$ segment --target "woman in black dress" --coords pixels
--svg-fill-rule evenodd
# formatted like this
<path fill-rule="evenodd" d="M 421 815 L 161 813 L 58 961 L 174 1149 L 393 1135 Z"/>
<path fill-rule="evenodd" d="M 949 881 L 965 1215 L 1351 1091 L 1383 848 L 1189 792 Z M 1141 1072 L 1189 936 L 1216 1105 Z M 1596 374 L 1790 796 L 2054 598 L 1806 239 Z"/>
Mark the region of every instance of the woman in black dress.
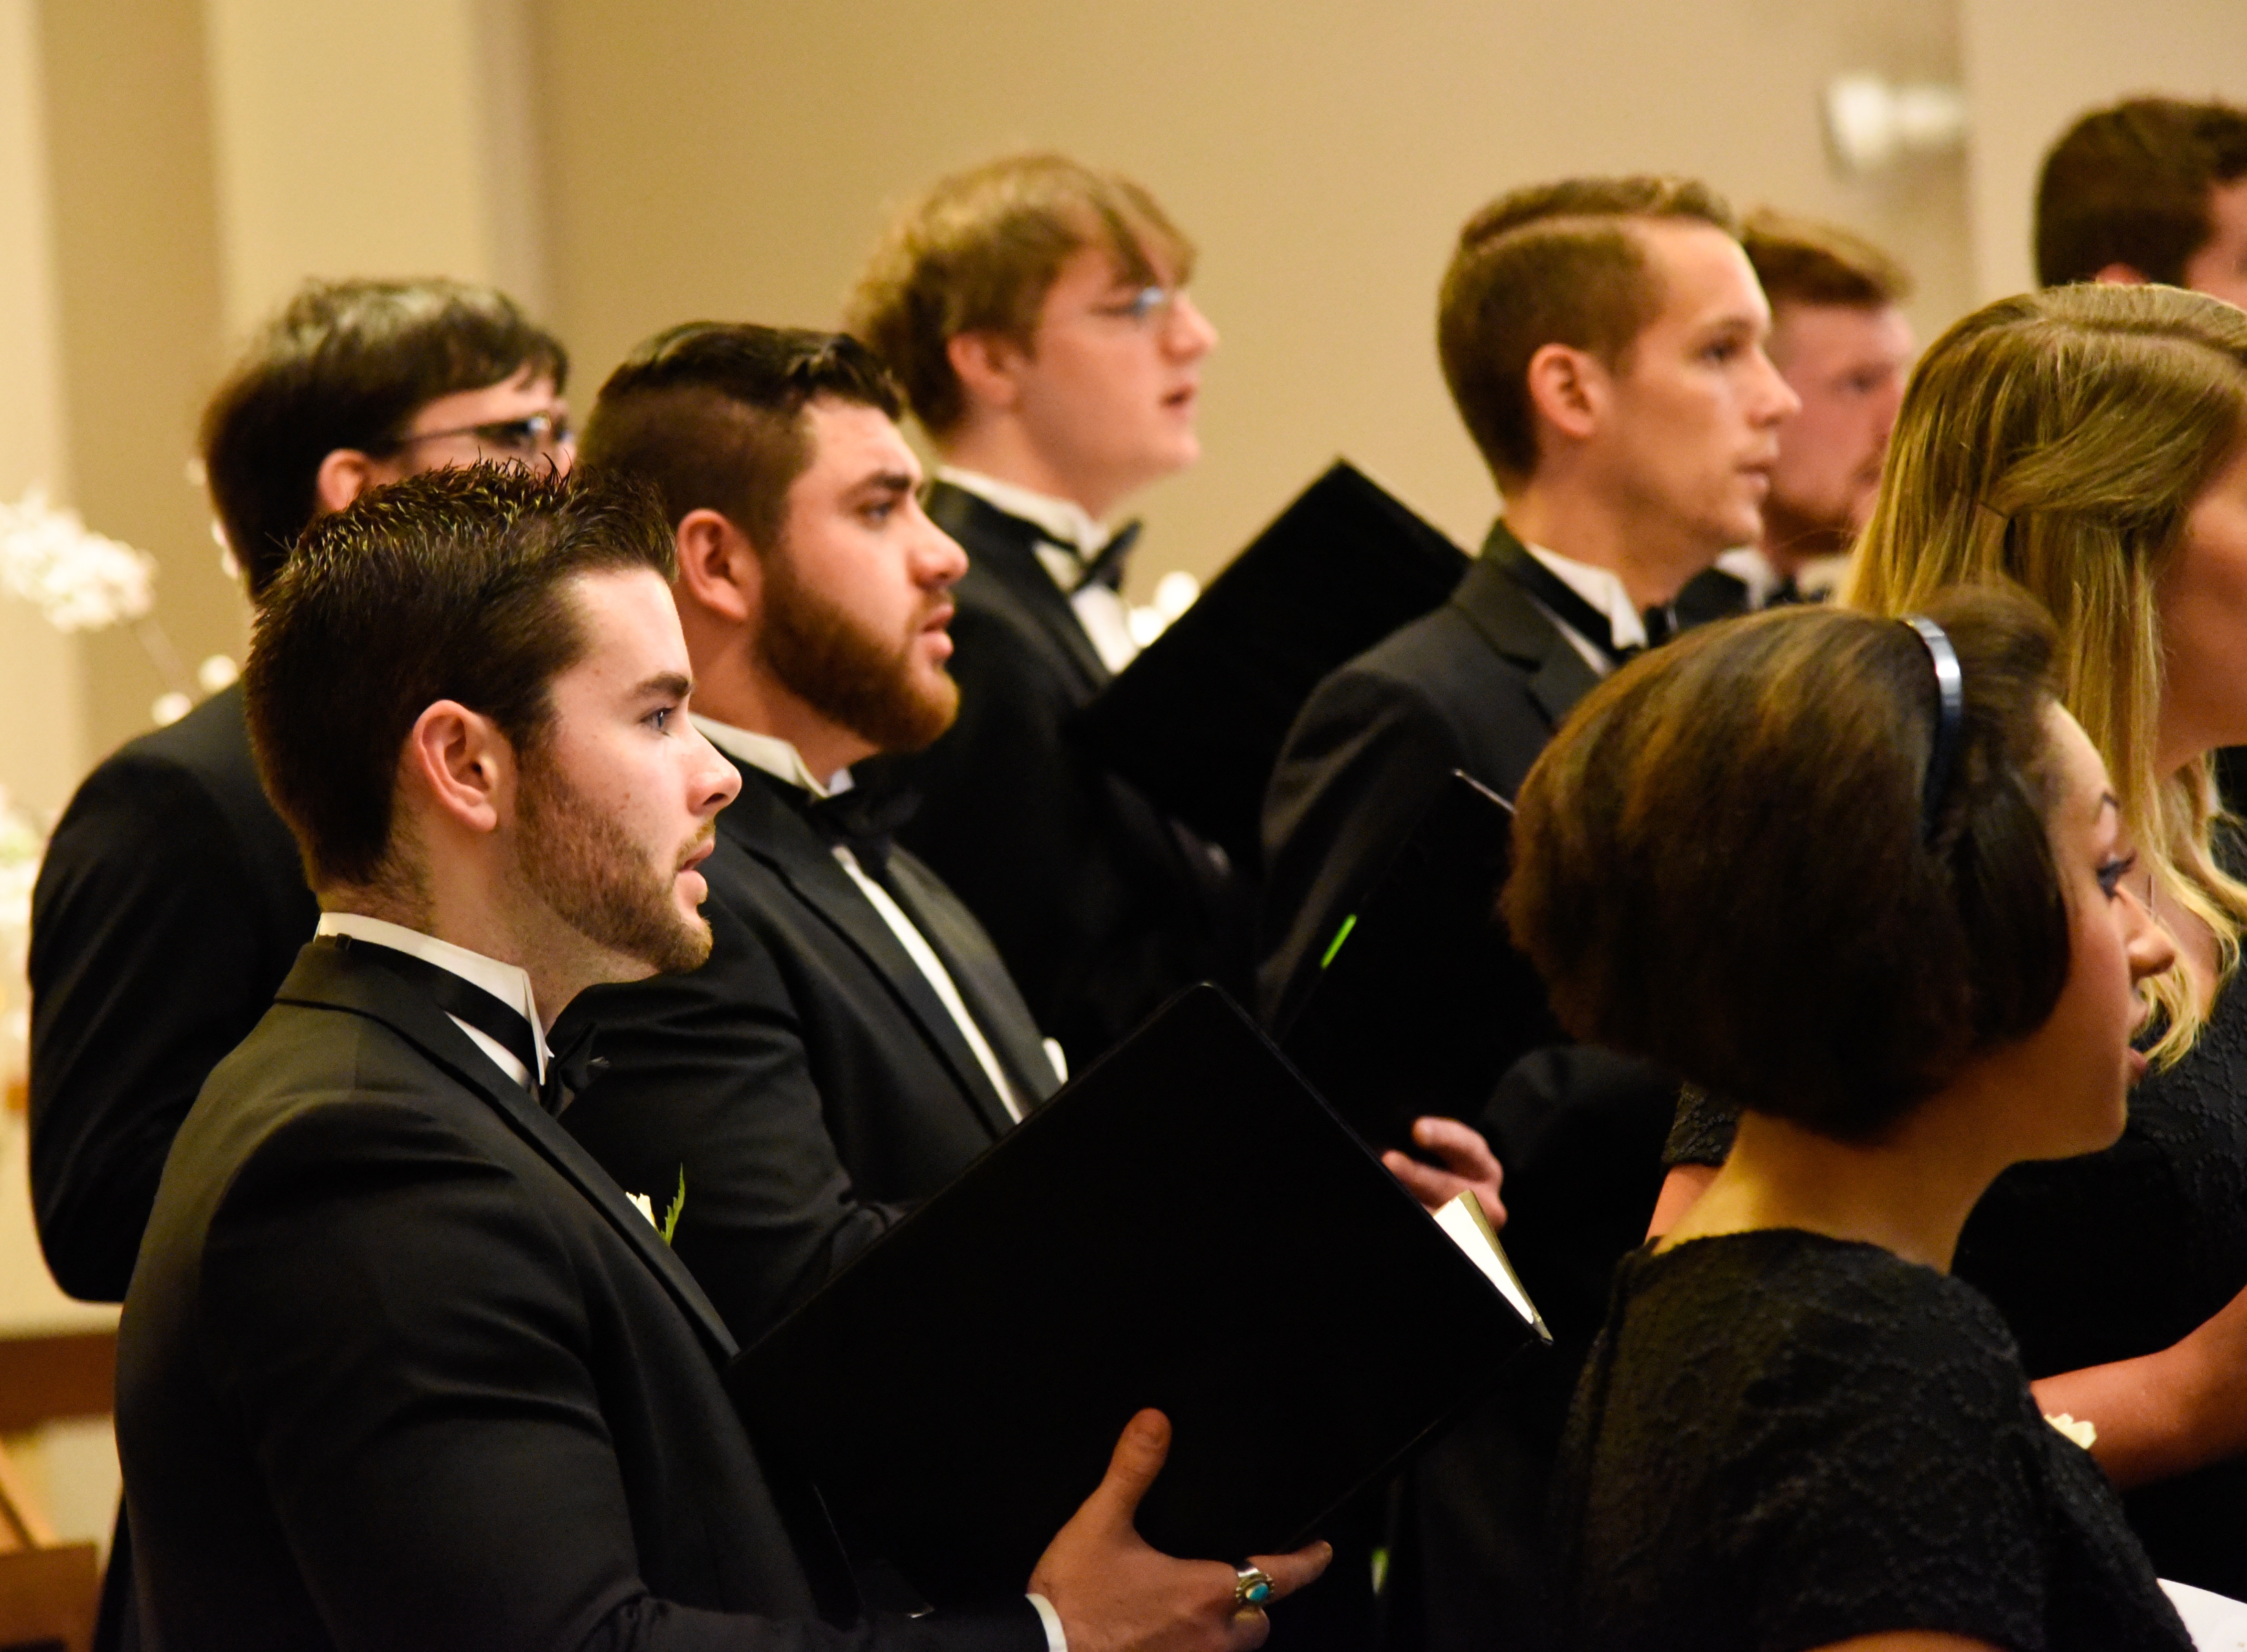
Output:
<path fill-rule="evenodd" d="M 2019 595 L 1989 588 L 1946 593 L 1915 624 L 1834 611 L 1793 611 L 1695 633 L 1620 672 L 1585 702 L 1533 769 L 1520 795 L 1506 916 L 1572 1034 L 1654 1060 L 1744 1104 L 1731 1159 L 1666 1241 L 1626 1259 L 1577 1397 L 1555 1490 L 1561 1643 L 1605 1652 L 1635 1649 L 2177 1649 L 2189 1644 L 2101 1471 L 2040 1415 L 2010 1338 L 1986 1301 L 1946 1273 L 1968 1212 L 2007 1164 L 2104 1148 L 2122 1129 L 2141 983 L 2169 968 L 2175 951 L 2134 895 L 2121 814 L 2095 748 L 2052 698 L 2050 625 Z"/>
<path fill-rule="evenodd" d="M 1999 301 L 1959 323 L 1931 348 L 1914 374 L 1847 601 L 1869 611 L 1901 615 L 1957 582 L 2001 577 L 2025 585 L 2058 622 L 2059 694 L 2103 754 L 2142 859 L 2139 889 L 2177 943 L 2183 966 L 2155 990 L 2161 1020 L 2146 1041 L 2155 1066 L 2114 1147 L 2069 1163 L 2022 1166 L 1999 1179 L 1966 1227 L 1955 1271 L 1992 1299 L 2018 1341 L 2045 1408 L 2095 1425 L 2094 1455 L 2126 1492 L 2131 1519 L 2163 1575 L 2247 1598 L 2247 989 L 2236 982 L 2247 891 L 2233 874 L 2247 868 L 2221 830 L 2209 753 L 2247 742 L 2247 314 L 2175 289 L 2080 286 Z M 1689 1116 L 1672 1157 L 1704 1163 L 1722 1158 L 1724 1133 Z M 1665 1212 L 1684 1206 L 1693 1173 L 1682 1171 L 1664 1195 Z"/>

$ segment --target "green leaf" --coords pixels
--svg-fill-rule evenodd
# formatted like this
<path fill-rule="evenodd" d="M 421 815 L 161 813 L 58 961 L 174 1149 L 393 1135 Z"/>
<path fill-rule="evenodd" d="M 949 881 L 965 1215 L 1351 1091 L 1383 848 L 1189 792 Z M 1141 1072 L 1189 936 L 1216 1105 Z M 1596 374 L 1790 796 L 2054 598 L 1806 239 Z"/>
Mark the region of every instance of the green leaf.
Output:
<path fill-rule="evenodd" d="M 671 1244 L 686 1199 L 686 1187 L 683 1164 L 680 1170 L 677 1193 L 665 1212 L 660 1227 L 661 1235 L 666 1245 Z"/>

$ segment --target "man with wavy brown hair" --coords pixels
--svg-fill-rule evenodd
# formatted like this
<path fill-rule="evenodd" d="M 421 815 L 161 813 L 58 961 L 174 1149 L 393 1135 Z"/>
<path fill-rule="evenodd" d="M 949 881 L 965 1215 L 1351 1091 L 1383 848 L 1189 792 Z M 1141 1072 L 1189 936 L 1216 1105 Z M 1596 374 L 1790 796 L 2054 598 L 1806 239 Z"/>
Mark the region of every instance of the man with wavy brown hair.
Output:
<path fill-rule="evenodd" d="M 2085 281 L 2182 285 L 2247 308 L 2247 111 L 2225 103 L 2151 97 L 2133 99 L 2084 114 L 2054 143 L 2039 176 L 2034 235 L 2039 283 L 2047 286 Z"/>
<path fill-rule="evenodd" d="M 1196 461 L 1200 365 L 1217 338 L 1186 292 L 1196 250 L 1144 188 L 1124 176 L 1043 153 L 1007 157 L 942 181 L 899 216 L 871 261 L 850 305 L 850 327 L 888 362 L 941 461 L 925 501 L 929 515 L 969 552 L 970 568 L 958 585 L 952 672 L 961 688 L 958 722 L 925 754 L 890 767 L 923 794 L 922 808 L 899 836 L 955 890 L 986 925 L 1041 1023 L 1081 1066 L 1099 1055 L 1181 985 L 1205 976 L 1245 977 L 1230 874 L 1220 855 L 1071 747 L 1063 726 L 1137 652 L 1119 587 L 1136 529 L 1110 522 L 1128 497 Z"/>

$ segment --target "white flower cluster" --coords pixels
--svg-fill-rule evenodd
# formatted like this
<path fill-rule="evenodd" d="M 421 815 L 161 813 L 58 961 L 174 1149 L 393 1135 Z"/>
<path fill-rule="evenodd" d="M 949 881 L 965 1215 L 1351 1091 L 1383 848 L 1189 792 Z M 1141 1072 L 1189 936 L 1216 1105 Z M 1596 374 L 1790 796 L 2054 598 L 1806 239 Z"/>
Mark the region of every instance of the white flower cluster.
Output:
<path fill-rule="evenodd" d="M 65 632 L 99 629 L 145 616 L 153 605 L 155 561 L 147 553 L 87 529 L 76 511 L 51 507 L 42 489 L 32 488 L 17 505 L 0 504 L 0 588 L 37 604 L 49 622 Z"/>

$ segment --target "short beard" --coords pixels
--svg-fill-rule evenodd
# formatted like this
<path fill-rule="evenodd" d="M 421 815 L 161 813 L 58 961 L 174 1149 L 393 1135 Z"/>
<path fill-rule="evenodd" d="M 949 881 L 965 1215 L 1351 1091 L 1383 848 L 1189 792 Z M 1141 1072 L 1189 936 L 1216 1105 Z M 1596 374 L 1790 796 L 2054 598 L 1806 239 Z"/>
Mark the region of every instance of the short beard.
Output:
<path fill-rule="evenodd" d="M 763 663 L 782 686 L 825 718 L 885 753 L 916 752 L 926 747 L 949 728 L 958 711 L 959 688 L 947 673 L 926 687 L 916 682 L 911 653 L 920 626 L 893 642 L 874 634 L 800 577 L 784 543 L 764 560 L 762 618 L 757 643 Z"/>
<path fill-rule="evenodd" d="M 660 974 L 695 970 L 707 959 L 714 941 L 706 919 L 681 918 L 673 903 L 675 872 L 659 872 L 646 864 L 645 851 L 567 779 L 546 752 L 534 747 L 521 760 L 516 863 L 526 886 L 566 923 L 598 946 L 644 963 Z"/>

